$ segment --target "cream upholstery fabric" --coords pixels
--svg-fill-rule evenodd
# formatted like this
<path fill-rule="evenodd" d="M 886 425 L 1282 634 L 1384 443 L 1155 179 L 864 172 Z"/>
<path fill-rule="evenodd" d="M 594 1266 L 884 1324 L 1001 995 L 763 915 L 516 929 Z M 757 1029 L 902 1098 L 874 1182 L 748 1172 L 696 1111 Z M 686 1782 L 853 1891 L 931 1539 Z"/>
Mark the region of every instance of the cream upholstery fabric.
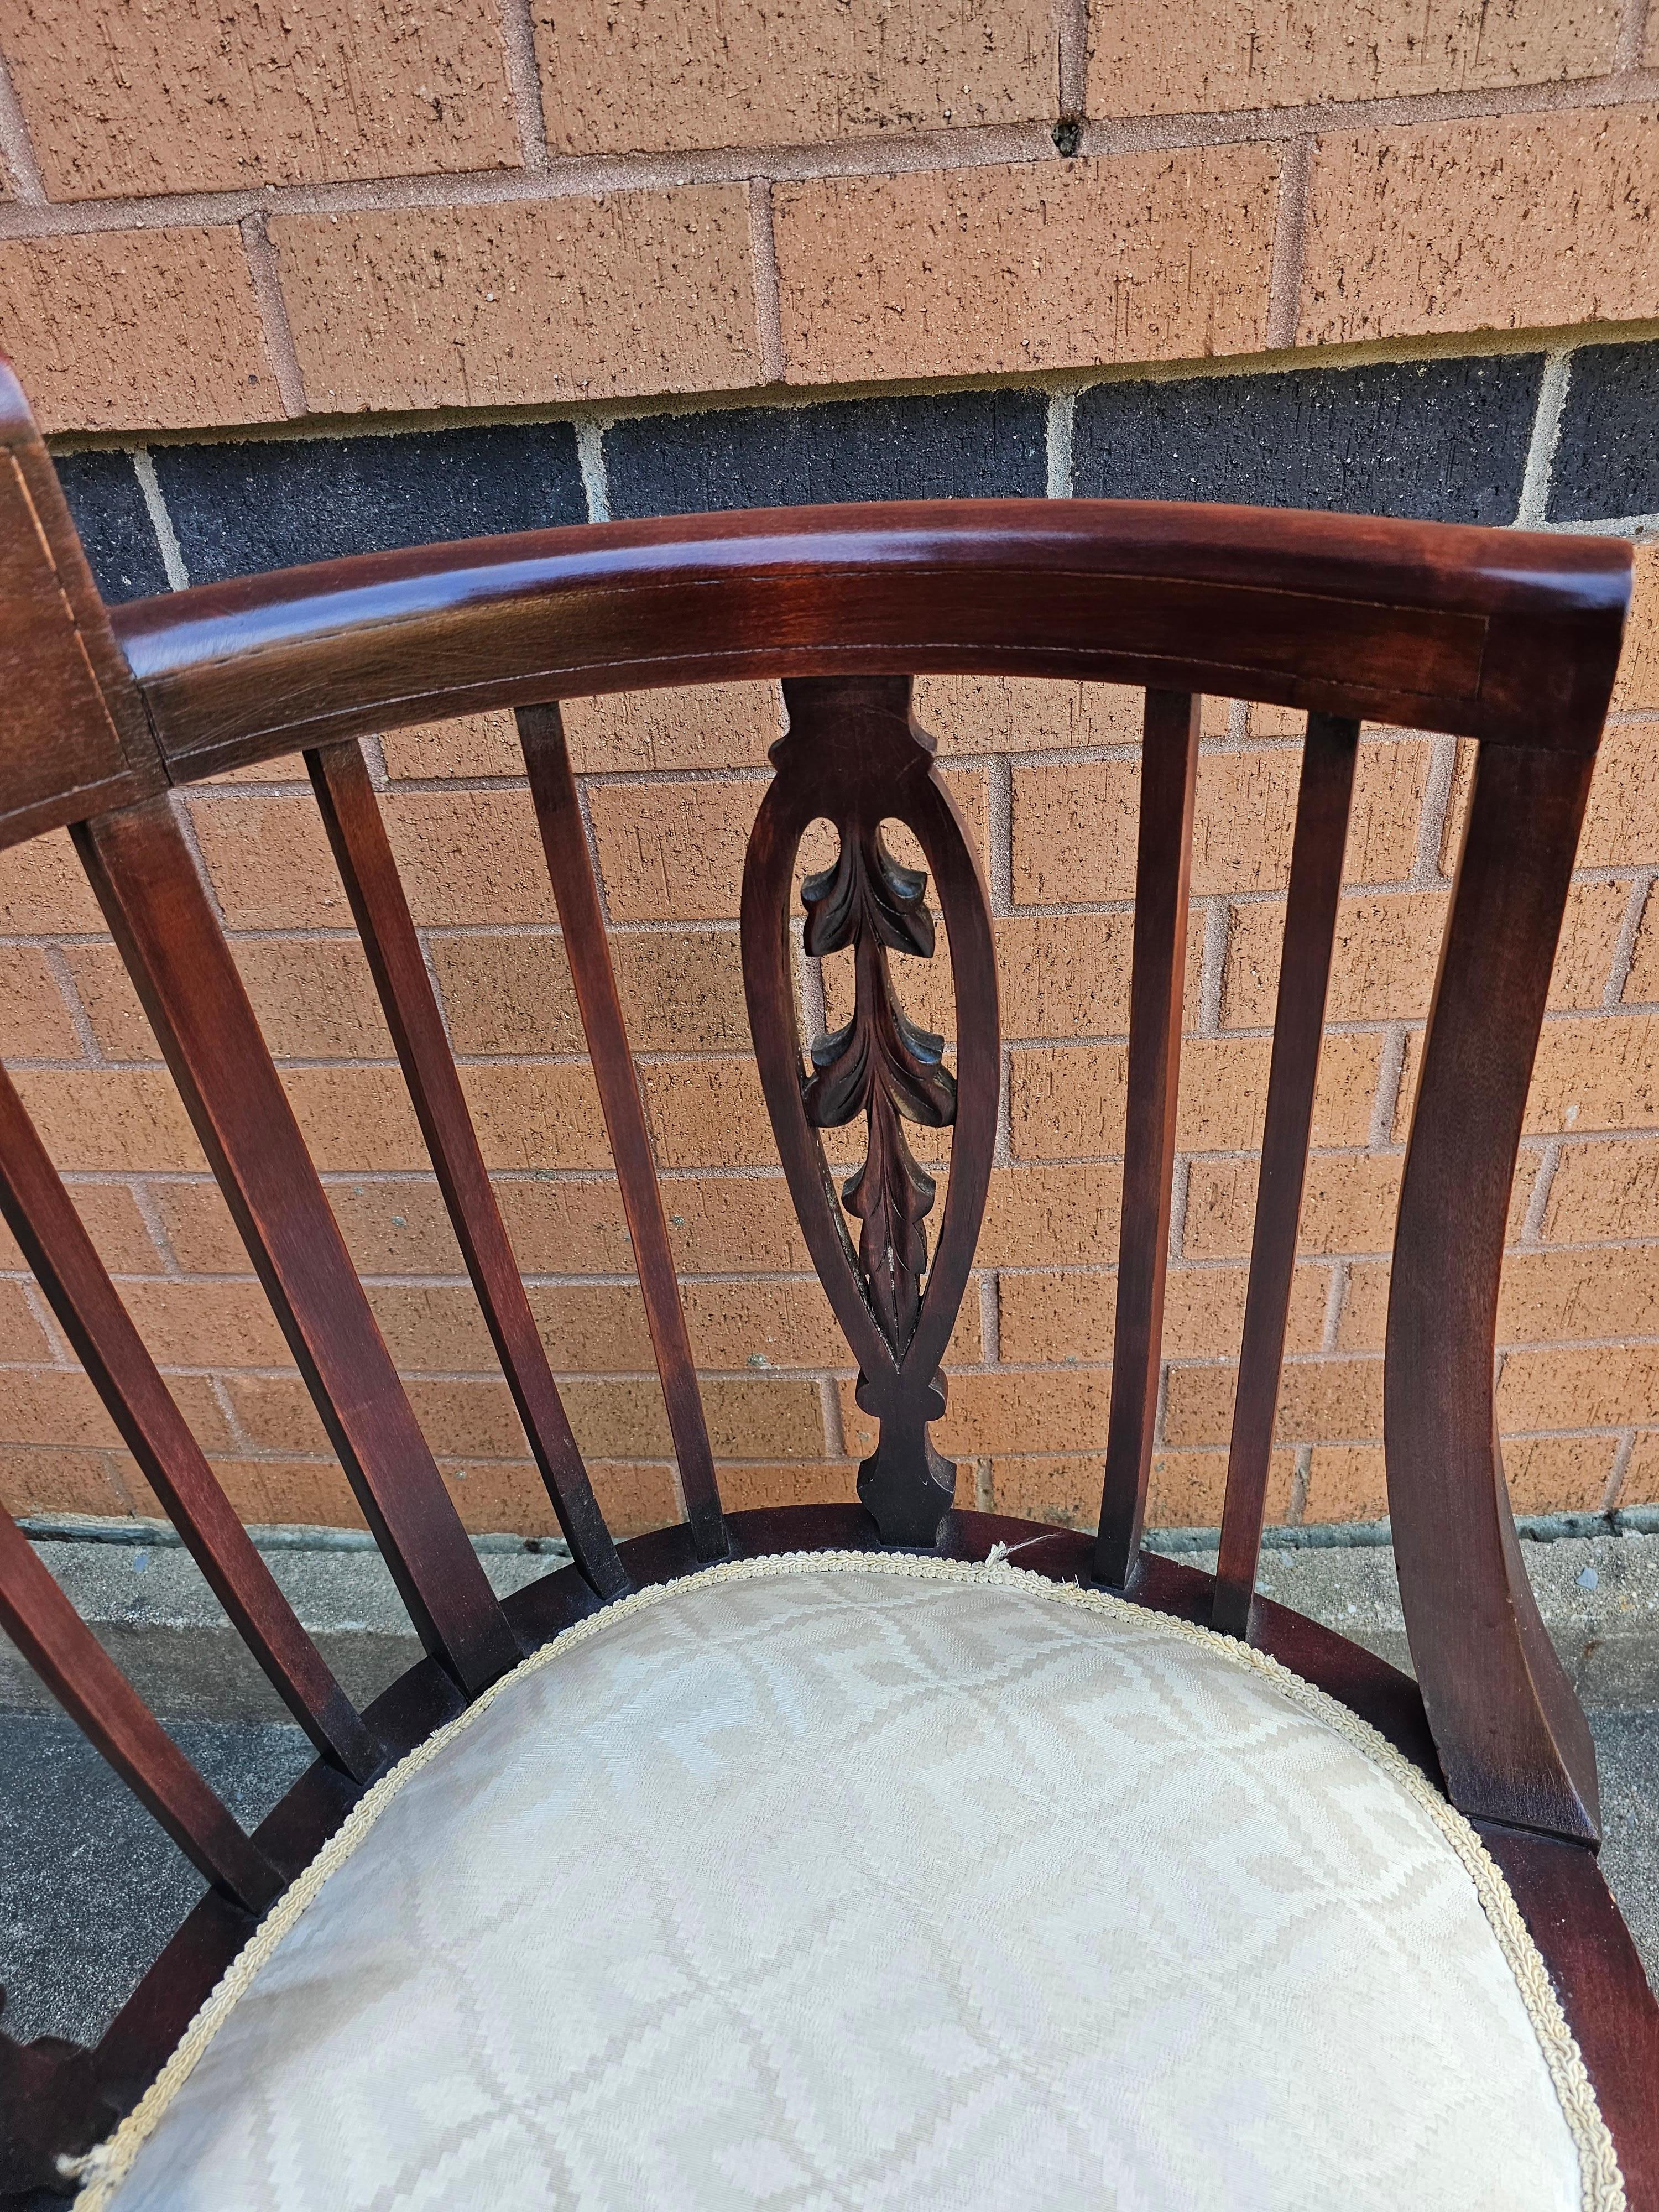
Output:
<path fill-rule="evenodd" d="M 567 1633 L 378 1790 L 265 1927 L 133 2122 L 91 2161 L 82 2204 L 135 2212 L 520 2212 L 520 2208 L 905 2208 L 905 2212 L 1291 2208 L 1297 2212 L 1609 2212 L 1623 2200 L 1611 2149 L 1539 1961 L 1479 1841 L 1395 1753 L 1319 1692 L 1235 1644 L 1012 1569 L 847 1555 L 751 1562 L 650 1592 Z"/>

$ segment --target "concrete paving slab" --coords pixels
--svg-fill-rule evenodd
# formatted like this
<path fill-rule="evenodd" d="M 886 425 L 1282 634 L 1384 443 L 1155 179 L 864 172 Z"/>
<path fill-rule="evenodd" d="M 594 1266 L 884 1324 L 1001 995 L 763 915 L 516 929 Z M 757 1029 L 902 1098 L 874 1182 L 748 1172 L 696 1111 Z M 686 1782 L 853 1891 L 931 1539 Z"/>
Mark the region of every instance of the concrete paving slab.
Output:
<path fill-rule="evenodd" d="M 97 2039 L 205 1887 L 171 1840 L 65 1717 L 9 1713 L 0 1717 L 0 1981 L 6 1990 L 4 2027 L 21 2040 L 51 2033 L 83 2042 Z M 170 1732 L 246 1826 L 261 1820 L 311 1761 L 311 1747 L 297 1727 L 288 1724 L 186 1721 L 171 1723 Z"/>
<path fill-rule="evenodd" d="M 159 1829 L 42 1694 L 15 1653 L 0 1639 L 0 1976 L 9 1992 L 4 2023 L 12 2034 L 95 2038 L 186 1911 L 201 1884 Z M 58 1537 L 40 1542 L 41 1555 L 204 1772 L 246 1821 L 258 1820 L 307 1763 L 308 1747 L 245 1653 L 193 1564 L 177 1545 Z M 1528 1542 L 1522 1548 L 1547 1620 L 1590 1711 L 1601 1768 L 1607 1838 L 1602 1863 L 1659 1988 L 1659 1534 L 1606 1531 Z M 266 1547 L 274 1573 L 356 1698 L 365 1701 L 419 1655 L 385 1565 L 372 1550 L 283 1538 Z M 1334 1543 L 1279 1544 L 1264 1553 L 1263 1589 L 1401 1664 L 1409 1665 L 1391 1554 L 1384 1542 Z M 486 1572 L 503 1594 L 559 1565 L 557 1551 L 499 1540 L 482 1550 Z M 1180 1547 L 1198 1564 L 1210 1564 L 1188 1538 Z"/>

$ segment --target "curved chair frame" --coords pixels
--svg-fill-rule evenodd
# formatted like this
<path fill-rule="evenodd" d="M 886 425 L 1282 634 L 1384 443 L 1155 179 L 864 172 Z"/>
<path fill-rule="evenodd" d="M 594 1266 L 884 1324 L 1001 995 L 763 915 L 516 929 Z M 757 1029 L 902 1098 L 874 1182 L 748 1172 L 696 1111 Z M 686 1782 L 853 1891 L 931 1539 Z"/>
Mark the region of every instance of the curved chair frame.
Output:
<path fill-rule="evenodd" d="M 0 379 L 0 844 L 68 824 L 262 1280 L 429 1655 L 359 1716 L 279 1595 L 154 1370 L 9 1083 L 0 1074 L 0 1206 L 147 1477 L 319 1756 L 250 1838 L 184 1760 L 70 1610 L 12 1522 L 0 1515 L 0 1621 L 212 1884 L 96 2050 L 0 2038 L 0 2190 L 46 2185 L 136 2100 L 268 1901 L 333 1832 L 370 1780 L 532 1648 L 621 1592 L 730 1555 L 896 1542 L 976 1559 L 1000 1543 L 1040 1574 L 1103 1582 L 1143 1604 L 1246 1636 L 1382 1728 L 1474 1821 L 1504 1870 L 1554 1976 L 1618 2143 L 1632 2205 L 1659 2212 L 1659 2009 L 1597 1869 L 1595 1760 L 1584 1719 L 1544 1632 L 1517 1553 L 1493 1421 L 1493 1342 L 1504 1224 L 1532 1060 L 1629 592 L 1629 550 L 1617 541 L 1199 506 L 1012 501 L 816 509 L 572 528 L 334 562 L 105 609 L 21 392 Z M 945 1407 L 939 1364 L 972 1262 L 994 1145 L 1000 1060 L 989 908 L 969 848 L 908 708 L 911 677 L 951 671 L 1099 680 L 1146 687 L 1114 1383 L 1099 1537 L 959 1510 L 927 1428 Z M 744 678 L 783 678 L 790 722 L 751 840 L 743 896 L 743 964 L 761 1076 L 803 1235 L 860 1368 L 860 1400 L 882 1428 L 854 1505 L 722 1514 L 640 1101 L 556 705 L 562 697 Z M 617 1547 L 600 1517 L 501 1226 L 357 738 L 492 706 L 514 708 L 661 1374 L 686 1513 L 682 1525 Z M 1419 1078 L 1395 1247 L 1385 1375 L 1389 1495 L 1416 1682 L 1254 1590 L 1358 723 L 1365 718 L 1478 739 L 1480 757 Z M 172 810 L 173 787 L 302 749 L 443 1194 L 573 1563 L 498 1605 L 484 1582 L 380 1339 Z M 1161 1352 L 1199 695 L 1208 692 L 1306 710 L 1307 729 L 1219 1567 L 1214 1578 L 1139 1548 Z M 806 884 L 805 951 L 854 951 L 854 1016 L 803 1060 L 789 973 L 787 900 L 802 828 L 826 814 L 842 835 L 836 865 Z M 956 1071 L 898 1006 L 887 955 L 933 950 L 922 878 L 891 860 L 880 828 L 895 818 L 914 830 L 934 880 L 952 951 Z M 908 1152 L 904 1124 L 952 1130 L 949 1190 L 929 1257 L 933 1182 Z M 866 1164 L 837 1203 L 819 1133 L 863 1116 Z"/>

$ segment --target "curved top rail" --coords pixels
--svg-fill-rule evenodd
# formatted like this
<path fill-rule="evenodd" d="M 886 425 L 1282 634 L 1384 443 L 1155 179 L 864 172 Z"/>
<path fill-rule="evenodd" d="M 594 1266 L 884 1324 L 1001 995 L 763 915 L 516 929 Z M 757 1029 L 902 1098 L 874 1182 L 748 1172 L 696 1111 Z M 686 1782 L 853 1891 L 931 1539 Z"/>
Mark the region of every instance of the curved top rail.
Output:
<path fill-rule="evenodd" d="M 924 502 L 793 509 L 571 527 L 344 560 L 141 600 L 112 611 L 113 626 L 144 696 L 170 775 L 181 781 L 307 745 L 478 709 L 591 693 L 748 677 L 962 671 L 1087 678 L 1200 690 L 1556 750 L 1591 750 L 1613 684 L 1632 558 L 1622 541 L 1192 503 L 1024 501 Z"/>

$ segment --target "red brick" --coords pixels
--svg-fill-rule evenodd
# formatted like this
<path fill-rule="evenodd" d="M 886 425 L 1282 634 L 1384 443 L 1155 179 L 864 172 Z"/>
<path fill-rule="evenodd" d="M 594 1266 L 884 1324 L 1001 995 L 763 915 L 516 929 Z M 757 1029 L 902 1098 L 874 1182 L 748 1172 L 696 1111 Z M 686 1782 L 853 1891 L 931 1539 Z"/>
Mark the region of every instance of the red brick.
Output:
<path fill-rule="evenodd" d="M 765 768 L 769 750 L 786 726 L 779 688 L 775 683 L 741 682 L 662 689 L 566 701 L 562 708 L 573 765 L 579 774 L 623 771 Z"/>
<path fill-rule="evenodd" d="M 1111 1348 L 1116 1273 L 1103 1270 L 1006 1271 L 999 1279 L 1000 1337 L 1001 1358 L 1016 1363 L 1063 1363 L 1069 1358 L 1103 1357 Z M 1247 1273 L 1243 1268 L 1176 1267 L 1168 1276 L 1164 1332 L 1164 1356 L 1176 1358 L 1237 1356 L 1241 1337 Z M 1295 1273 L 1286 1346 L 1291 1352 L 1318 1350 L 1322 1339 L 1330 1271 L 1320 1266 L 1303 1265 Z"/>
<path fill-rule="evenodd" d="M 586 1064 L 532 1063 L 473 1063 L 462 1070 L 464 1087 L 486 1161 L 492 1169 L 610 1168 L 611 1155 L 592 1074 Z"/>
<path fill-rule="evenodd" d="M 21 1283 L 0 1279 L 0 1361 L 8 1365 L 48 1362 L 53 1358 L 53 1347 Z"/>
<path fill-rule="evenodd" d="M 240 793 L 228 796 L 193 797 L 189 803 L 191 817 L 211 885 L 228 927 L 234 930 L 273 930 L 350 927 L 350 913 L 315 802 L 308 794 L 269 797 Z"/>
<path fill-rule="evenodd" d="M 1372 1021 L 1423 1017 L 1427 1012 L 1447 910 L 1446 895 L 1435 891 L 1347 896 L 1340 903 L 1326 1018 L 1332 1021 Z M 1274 1018 L 1285 908 L 1275 902 L 1254 902 L 1234 908 L 1231 915 L 1222 1000 L 1223 1021 L 1229 1027 L 1267 1027 Z"/>
<path fill-rule="evenodd" d="M 162 1259 L 131 1191 L 124 1185 L 67 1182 L 67 1190 L 105 1266 L 115 1275 L 150 1275 L 161 1272 Z M 0 1231 L 0 1249 L 7 1254 L 1 1264 L 22 1267 L 21 1253 L 15 1253 L 9 1235 Z"/>
<path fill-rule="evenodd" d="M 1115 1259 L 1121 1190 L 1121 1167 L 1066 1164 L 993 1170 L 977 1255 L 982 1266 L 1099 1264 Z"/>
<path fill-rule="evenodd" d="M 511 166 L 519 161 L 498 19 L 486 0 L 438 0 L 411 16 L 381 0 L 307 0 L 252 15 L 218 3 L 161 14 L 109 1 L 28 0 L 8 21 L 7 58 L 49 195 L 55 199 L 191 192 Z"/>
<path fill-rule="evenodd" d="M 899 13 L 875 0 L 851 0 L 830 17 L 811 9 L 770 10 L 752 1 L 684 0 L 639 9 L 555 7 L 538 0 L 534 16 L 550 145 L 568 155 L 805 143 L 888 133 L 1016 123 L 1053 115 L 1058 70 L 1054 24 L 1044 0 L 1001 0 L 994 9 L 964 9 L 955 0 L 926 0 Z"/>
<path fill-rule="evenodd" d="M 1215 1528 L 1219 1525 L 1224 1496 L 1227 1454 L 1221 1450 L 1161 1449 L 1153 1454 L 1147 1498 L 1147 1526 L 1153 1528 Z M 1270 1456 L 1265 1517 L 1269 1524 L 1285 1521 L 1289 1512 L 1295 1466 L 1294 1452 L 1276 1449 Z"/>
<path fill-rule="evenodd" d="M 585 1042 L 567 960 L 558 936 L 465 934 L 435 938 L 429 947 L 448 1012 L 454 1049 L 468 1054 L 582 1052 Z M 737 934 L 733 931 L 689 930 L 672 935 L 658 932 L 613 934 L 608 941 L 631 1043 L 636 1051 L 748 1051 L 750 1044 Z"/>
<path fill-rule="evenodd" d="M 0 1052 L 9 1062 L 23 1058 L 81 1060 L 83 1054 L 67 1002 L 44 951 L 33 946 L 8 946 L 0 967 Z"/>
<path fill-rule="evenodd" d="M 1623 651 L 1612 704 L 1615 710 L 1659 707 L 1659 546 L 1652 544 L 1634 547 L 1634 586 L 1631 608 L 1626 624 Z M 1658 15 L 1650 24 L 1650 41 L 1659 38 Z"/>
<path fill-rule="evenodd" d="M 205 1163 L 170 1077 L 161 1071 L 116 1068 L 57 1069 L 25 1067 L 16 1071 L 17 1087 L 58 1169 L 88 1171 L 175 1170 L 200 1171 Z"/>
<path fill-rule="evenodd" d="M 1559 1132 L 1630 1128 L 1659 1122 L 1659 1017 L 1641 1014 L 1545 1020 L 1528 1104 L 1527 1127 L 1535 1131 Z"/>
<path fill-rule="evenodd" d="M 1305 1254 L 1384 1251 L 1391 1247 L 1401 1162 L 1396 1158 L 1337 1152 L 1314 1152 L 1309 1159 L 1300 1223 L 1300 1247 Z M 1183 1250 L 1188 1259 L 1241 1257 L 1249 1254 L 1258 1174 L 1255 1160 L 1197 1160 L 1189 1170 Z"/>
<path fill-rule="evenodd" d="M 746 190 L 738 184 L 562 198 L 540 202 L 274 216 L 269 224 L 309 402 L 321 411 L 459 407 L 745 387 L 763 383 L 752 282 Z"/>
<path fill-rule="evenodd" d="M 416 724 L 384 733 L 380 742 L 388 777 L 395 781 L 484 776 L 524 778 L 525 764 L 512 712 L 501 708 L 431 723 Z"/>
<path fill-rule="evenodd" d="M 1618 723 L 1605 731 L 1599 750 L 1577 854 L 1579 866 L 1588 867 L 1650 863 L 1659 848 L 1659 722 Z"/>
<path fill-rule="evenodd" d="M 947 1411 L 931 1431 L 937 1447 L 949 1457 L 1104 1447 L 1111 1372 L 1107 1365 L 1033 1370 L 1006 1369 L 949 1377 Z M 851 1382 L 842 1384 L 843 1431 L 849 1448 L 861 1455 L 875 1448 L 877 1425 L 856 1407 Z"/>
<path fill-rule="evenodd" d="M 1571 888 L 1553 973 L 1549 1002 L 1552 1008 L 1597 1009 L 1603 1003 L 1630 902 L 1630 886 L 1620 882 L 1578 882 Z M 1639 995 L 1627 988 L 1625 995 L 1629 1000 Z"/>
<path fill-rule="evenodd" d="M 204 1368 L 288 1365 L 291 1355 L 264 1293 L 258 1283 L 214 1279 L 198 1282 L 162 1279 L 129 1283 L 123 1292 L 128 1310 L 155 1358 L 162 1364 Z"/>
<path fill-rule="evenodd" d="M 1526 0 L 1499 11 L 1443 7 L 1407 16 L 1389 6 L 1373 3 L 1340 11 L 1303 0 L 1267 25 L 1249 0 L 1132 0 L 1132 3 L 1092 12 L 1088 102 L 1091 115 L 1128 116 L 1279 107 L 1549 83 L 1558 79 L 1598 76 L 1612 67 L 1618 18 L 1610 6 L 1561 7 L 1553 0 Z"/>
<path fill-rule="evenodd" d="M 1541 1231 L 1547 1242 L 1572 1242 L 1652 1234 L 1659 1225 L 1659 1143 L 1653 1139 L 1627 1139 L 1593 1144 L 1569 1144 L 1562 1146 L 1546 1206 Z"/>
<path fill-rule="evenodd" d="M 666 1220 L 678 1267 L 690 1273 L 801 1272 L 811 1265 L 781 1173 L 735 1178 L 671 1175 L 660 1182 Z M 498 1185 L 504 1215 L 522 1264 L 527 1270 L 565 1273 L 631 1272 L 633 1263 L 618 1193 L 611 1178 L 512 1182 Z"/>
<path fill-rule="evenodd" d="M 1097 1526 L 1102 1492 L 1103 1466 L 1099 1454 L 1072 1454 L 1036 1456 L 999 1456 L 991 1462 L 994 1510 L 1000 1515 L 1090 1531 Z M 964 1469 L 958 1478 L 958 1500 L 964 1503 L 972 1470 Z"/>
<path fill-rule="evenodd" d="M 1498 1389 L 1498 1426 L 1506 1432 L 1621 1426 L 1650 1419 L 1659 1385 L 1659 1346 L 1649 1344 L 1513 1351 L 1504 1357 Z"/>
<path fill-rule="evenodd" d="M 1626 1005 L 1650 1005 L 1659 1000 L 1659 895 L 1650 890 L 1644 907 L 1631 964 L 1621 996 Z M 1609 884 L 1608 890 L 1624 888 Z"/>
<path fill-rule="evenodd" d="M 1656 118 L 1650 108 L 1618 107 L 1443 121 L 1321 137 L 1316 145 L 1310 200 L 1297 343 L 1321 344 L 1431 332 L 1548 327 L 1650 316 L 1656 305 L 1647 243 L 1655 216 L 1651 150 Z"/>
<path fill-rule="evenodd" d="M 1596 1511 L 1601 1509 L 1613 1465 L 1617 1440 L 1611 1437 L 1547 1436 L 1506 1438 L 1502 1446 L 1504 1470 L 1513 1510 L 1519 1514 L 1551 1514 L 1566 1511 Z"/>
<path fill-rule="evenodd" d="M 314 1165 L 322 1173 L 425 1169 L 428 1162 L 401 1073 L 396 1066 L 301 1066 L 283 1070 L 284 1089 Z"/>
<path fill-rule="evenodd" d="M 1328 1358 L 1287 1361 L 1283 1371 L 1275 1432 L 1281 1444 L 1382 1436 L 1382 1365 L 1381 1359 Z M 1228 1442 L 1237 1370 L 1230 1365 L 1170 1366 L 1166 1386 L 1164 1437 L 1170 1445 L 1220 1445 Z"/>
<path fill-rule="evenodd" d="M 849 1460 L 794 1462 L 769 1465 L 727 1461 L 718 1465 L 716 1471 L 724 1508 L 732 1513 L 770 1506 L 797 1504 L 845 1504 L 856 1503 L 857 1462 Z"/>
<path fill-rule="evenodd" d="M 1277 173 L 1277 157 L 1267 148 L 1236 145 L 878 178 L 830 178 L 772 187 L 787 378 L 803 383 L 974 374 L 1257 350 L 1264 344 Z"/>
<path fill-rule="evenodd" d="M 1659 1243 L 1586 1250 L 1530 1249 L 1507 1253 L 1504 1259 L 1498 1310 L 1498 1340 L 1500 1345 L 1659 1335 Z"/>
<path fill-rule="evenodd" d="M 1389 1511 L 1383 1451 L 1380 1445 L 1315 1444 L 1310 1455 L 1304 1522 L 1307 1523 L 1364 1522 L 1382 1519 Z"/>
<path fill-rule="evenodd" d="M 916 679 L 914 706 L 920 723 L 938 738 L 941 755 L 994 753 L 1139 744 L 1144 719 L 1144 693 L 1127 686 L 1045 678 L 1020 678 L 996 676 L 925 676 Z"/>
<path fill-rule="evenodd" d="M 1620 1487 L 1618 1503 L 1626 1506 L 1659 1502 L 1659 1434 L 1650 1430 L 1638 1435 Z"/>
<path fill-rule="evenodd" d="M 59 830 L 0 851 L 0 930 L 22 934 L 100 932 L 105 927 L 103 916 L 66 831 Z"/>
<path fill-rule="evenodd" d="M 240 234 L 228 228 L 152 228 L 15 240 L 0 245 L 0 338 L 26 390 L 44 431 L 185 428 L 276 420 L 283 414 Z"/>
<path fill-rule="evenodd" d="M 52 1514 L 85 1515 L 110 1519 L 131 1516 L 138 1508 L 114 1470 L 114 1453 L 0 1444 L 0 1507 L 15 1516 Z"/>
<path fill-rule="evenodd" d="M 668 1466 L 596 1462 L 588 1468 L 598 1501 L 612 1534 L 623 1538 L 678 1522 L 683 1516 L 672 1468 Z"/>
<path fill-rule="evenodd" d="M 772 1167 L 779 1157 L 753 1060 L 684 1058 L 647 1065 L 641 1072 L 658 1162 L 667 1168 Z"/>

